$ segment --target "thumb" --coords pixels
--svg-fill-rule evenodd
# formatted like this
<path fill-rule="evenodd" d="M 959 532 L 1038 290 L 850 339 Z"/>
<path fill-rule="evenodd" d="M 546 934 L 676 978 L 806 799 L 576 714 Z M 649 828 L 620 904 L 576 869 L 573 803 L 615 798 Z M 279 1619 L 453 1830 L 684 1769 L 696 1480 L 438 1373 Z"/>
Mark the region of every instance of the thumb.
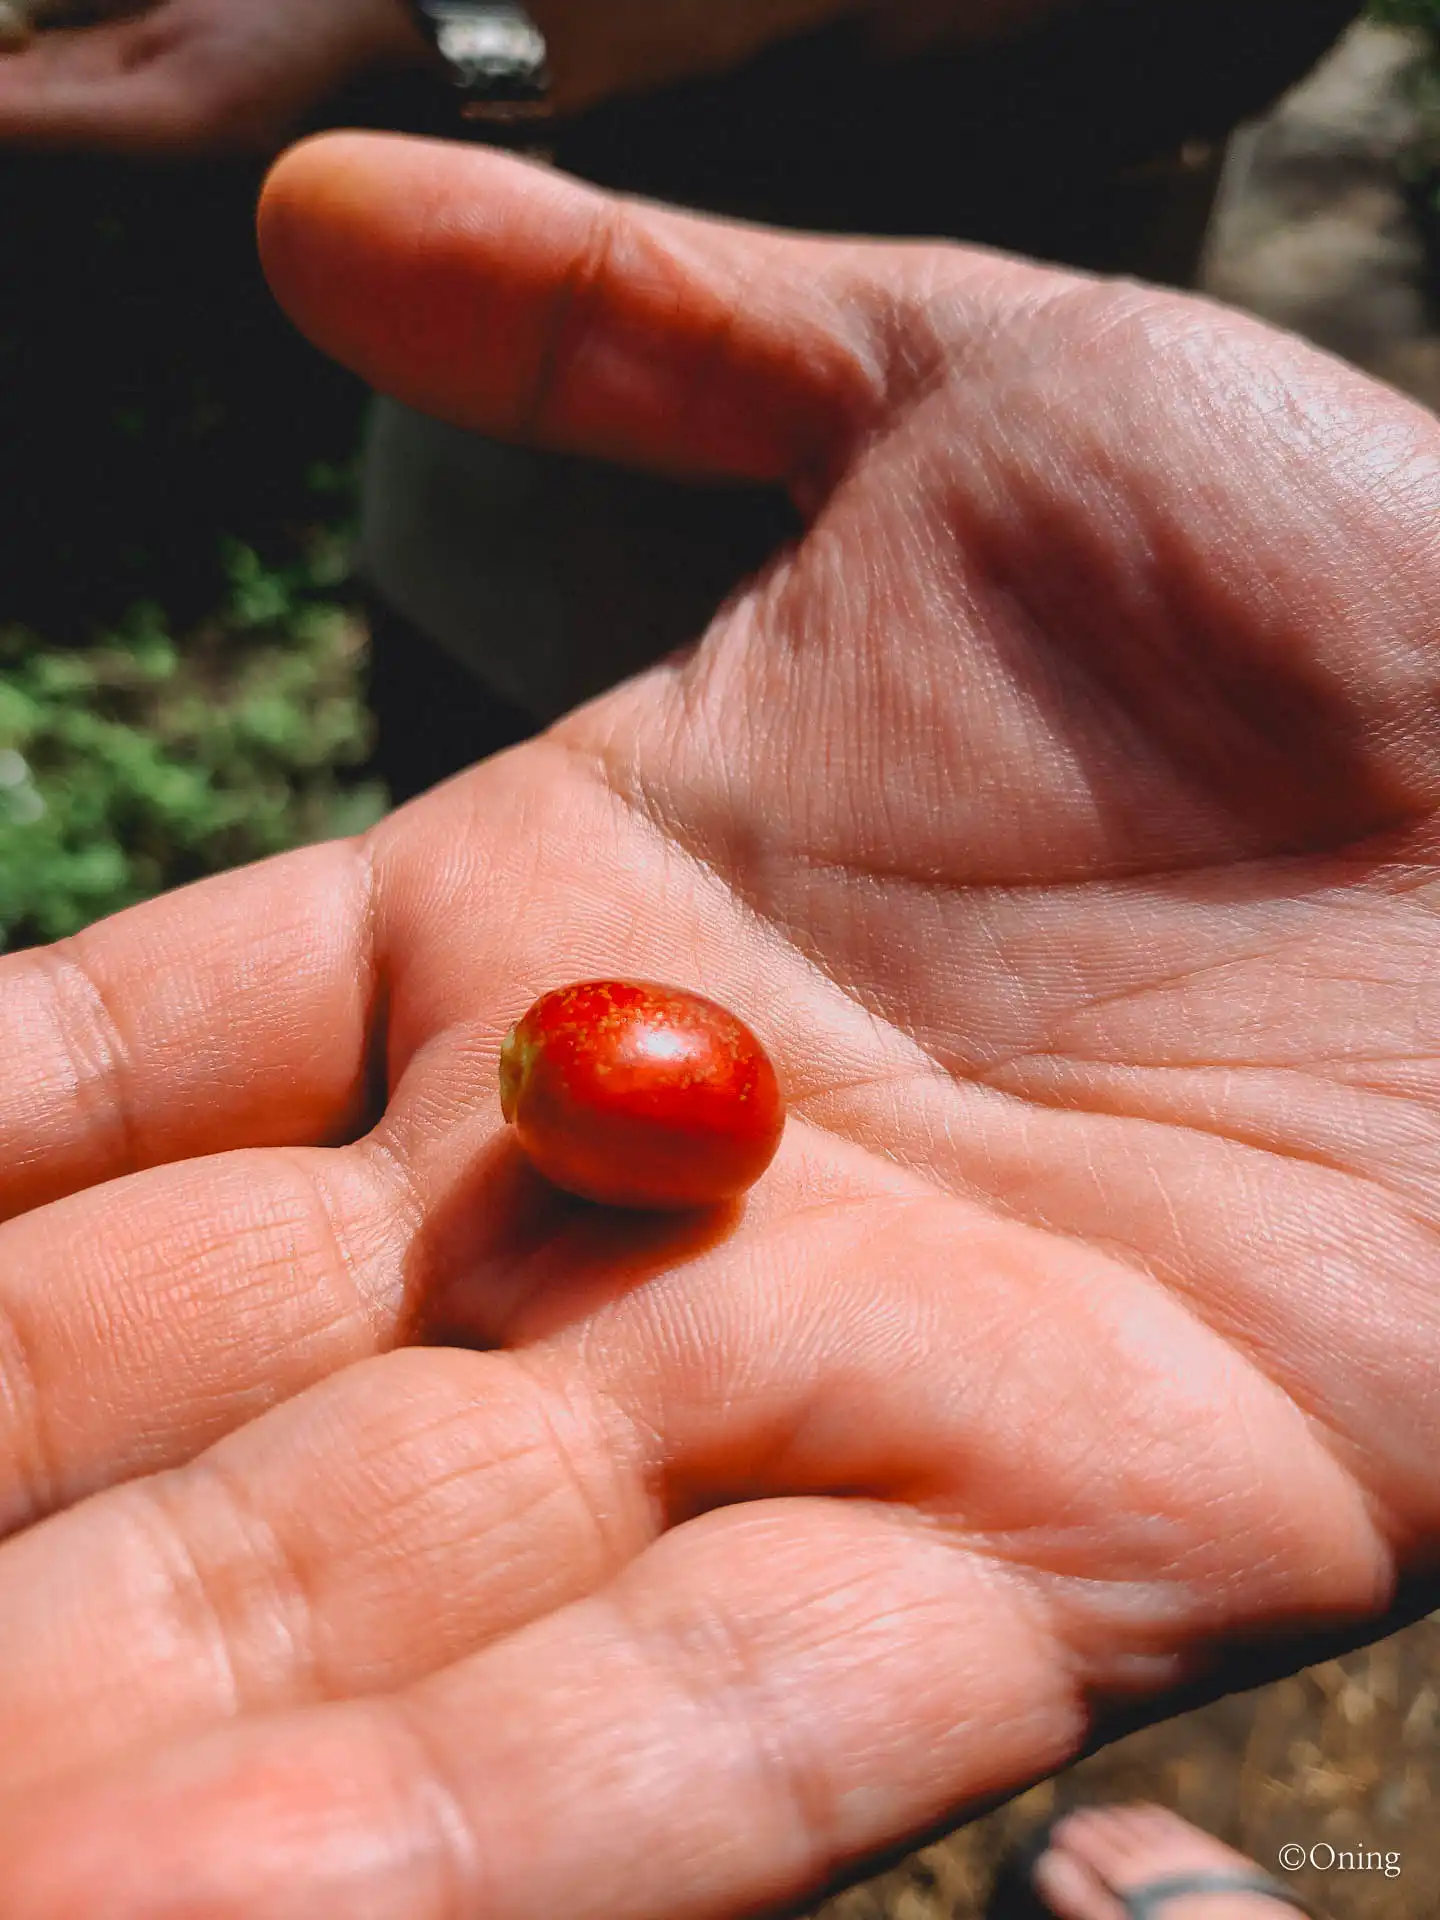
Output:
<path fill-rule="evenodd" d="M 883 406 L 885 378 L 877 302 L 859 297 L 873 276 L 861 265 L 875 245 L 784 235 L 677 212 L 593 190 L 541 165 L 451 143 L 347 133 L 306 140 L 281 159 L 266 182 L 259 213 L 260 252 L 273 290 L 294 321 L 315 343 L 378 388 L 424 412 L 498 437 L 689 475 L 809 485 Z"/>

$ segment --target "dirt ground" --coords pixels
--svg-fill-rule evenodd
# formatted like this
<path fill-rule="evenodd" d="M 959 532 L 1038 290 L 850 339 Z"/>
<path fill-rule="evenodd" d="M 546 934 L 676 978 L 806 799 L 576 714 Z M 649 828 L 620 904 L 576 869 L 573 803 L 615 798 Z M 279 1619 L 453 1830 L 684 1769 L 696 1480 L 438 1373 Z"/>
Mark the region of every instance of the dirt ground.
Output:
<path fill-rule="evenodd" d="M 1147 1799 L 1171 1808 L 1283 1878 L 1327 1920 L 1432 1920 L 1440 1911 L 1440 1619 L 1436 1617 L 1346 1658 L 1130 1736 L 878 1878 L 827 1903 L 813 1920 L 981 1920 L 998 1862 L 1008 1847 L 1058 1811 L 1080 1804 Z M 1283 1875 L 1278 1866 L 1279 1849 L 1292 1843 L 1315 1851 L 1321 1866 Z M 1327 1846 L 1358 1864 L 1331 1866 Z M 1398 1875 L 1388 1876 L 1381 1860 L 1397 1854 Z"/>
<path fill-rule="evenodd" d="M 1411 216 L 1402 182 L 1404 161 L 1417 140 L 1417 117 L 1405 91 L 1406 68 L 1415 60 L 1417 43 L 1404 33 L 1362 26 L 1264 123 L 1243 133 L 1234 141 L 1204 271 L 1204 291 L 1304 335 L 1440 411 L 1440 334 L 1432 293 L 1434 268 Z"/>
<path fill-rule="evenodd" d="M 1281 1876 L 1327 1920 L 1430 1920 L 1440 1913 L 1440 1619 L 1438 1615 L 1363 1651 L 1128 1737 L 875 1880 L 829 1901 L 812 1920 L 981 1920 L 998 1861 L 1011 1844 L 1058 1810 L 1080 1803 L 1146 1798 L 1166 1805 L 1277 1873 L 1280 1847 L 1297 1842 L 1325 1865 Z M 1401 35 L 1362 27 L 1264 124 L 1243 134 L 1232 149 L 1205 270 L 1205 291 L 1304 334 L 1426 402 L 1440 408 L 1440 334 L 1428 295 L 1425 250 L 1410 220 L 1398 167 L 1415 133 L 1401 78 L 1414 47 Z M 1384 1871 L 1385 1854 L 1398 1854 L 1398 1875 Z"/>

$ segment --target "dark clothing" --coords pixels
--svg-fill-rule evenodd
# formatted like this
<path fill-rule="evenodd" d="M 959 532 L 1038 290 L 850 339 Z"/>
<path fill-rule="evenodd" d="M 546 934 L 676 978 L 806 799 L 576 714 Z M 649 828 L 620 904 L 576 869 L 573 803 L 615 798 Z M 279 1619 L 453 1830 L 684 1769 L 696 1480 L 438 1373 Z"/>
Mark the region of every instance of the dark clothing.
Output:
<path fill-rule="evenodd" d="M 999 44 L 936 53 L 894 64 L 877 60 L 861 22 L 852 19 L 770 50 L 736 73 L 684 83 L 644 98 L 612 102 L 562 128 L 555 146 L 560 166 L 601 185 L 783 226 L 880 235 L 942 235 L 1100 271 L 1132 266 L 1136 237 L 1124 218 L 1135 197 L 1114 181 L 1197 140 L 1219 139 L 1267 107 L 1313 66 L 1361 11 L 1359 0 L 1083 0 L 1057 16 Z"/>

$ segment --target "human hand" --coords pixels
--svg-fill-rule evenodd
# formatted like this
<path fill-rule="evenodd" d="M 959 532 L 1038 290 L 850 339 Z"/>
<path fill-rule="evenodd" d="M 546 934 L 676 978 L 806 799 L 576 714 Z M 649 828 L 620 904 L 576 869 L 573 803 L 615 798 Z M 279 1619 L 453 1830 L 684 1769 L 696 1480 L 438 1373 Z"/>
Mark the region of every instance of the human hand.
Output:
<path fill-rule="evenodd" d="M 98 148 L 155 156 L 277 150 L 318 103 L 363 71 L 422 63 L 430 54 L 402 0 L 157 0 L 118 19 L 41 33 L 20 52 L 0 56 L 0 141 L 55 148 Z M 608 98 L 737 64 L 773 41 L 862 8 L 869 0 L 734 0 L 718 9 L 708 0 L 620 0 L 602 9 L 589 0 L 538 0 L 533 10 L 550 43 L 557 110 L 576 112 Z"/>
<path fill-rule="evenodd" d="M 126 9 L 120 19 L 44 32 L 0 60 L 0 141 L 52 148 L 99 148 L 153 156 L 277 150 L 316 105 L 362 71 L 422 63 L 430 54 L 401 0 L 158 0 L 136 10 L 133 0 L 115 0 Z M 590 0 L 533 0 L 532 10 L 550 45 L 557 111 L 578 113 L 610 98 L 737 66 L 772 43 L 850 14 L 869 15 L 879 53 L 897 56 L 954 35 L 982 38 L 1051 10 L 1061 0 L 898 0 L 877 11 L 872 0 L 727 0 L 618 0 L 599 8 Z"/>
<path fill-rule="evenodd" d="M 757 1912 L 1060 1765 L 1120 1714 L 1155 1716 L 1237 1638 L 1371 1620 L 1436 1562 L 1440 1012 L 1432 989 L 1440 777 L 1435 520 L 1440 430 L 1411 405 L 1289 340 L 1202 304 L 953 248 L 791 239 L 612 200 L 526 164 L 450 147 L 343 136 L 304 145 L 275 174 L 262 227 L 272 281 L 302 326 L 378 385 L 478 429 L 664 468 L 789 482 L 809 530 L 726 608 L 701 643 L 391 818 L 364 840 L 300 852 L 141 907 L 54 949 L 0 962 L 0 1516 L 0 1903 L 7 1920 L 456 1915 L 661 1920 Z M 542 987 L 600 972 L 671 978 L 730 1004 L 771 1044 L 793 1107 L 780 1158 L 734 1219 L 618 1218 L 551 1194 L 515 1160 L 494 1094 L 501 1034 Z M 419 1319 L 472 1346 L 397 1348 Z"/>
<path fill-rule="evenodd" d="M 94 148 L 155 156 L 277 150 L 316 103 L 368 68 L 413 63 L 425 57 L 425 44 L 399 0 L 154 0 L 154 4 L 116 19 L 39 33 L 23 51 L 0 57 L 0 141 L 44 148 Z"/>

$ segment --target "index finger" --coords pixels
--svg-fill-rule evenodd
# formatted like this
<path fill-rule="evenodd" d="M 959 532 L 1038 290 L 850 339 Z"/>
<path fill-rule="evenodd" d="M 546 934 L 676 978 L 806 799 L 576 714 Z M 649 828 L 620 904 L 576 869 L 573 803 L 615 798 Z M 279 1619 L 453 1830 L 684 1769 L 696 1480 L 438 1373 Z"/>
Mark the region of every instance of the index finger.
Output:
<path fill-rule="evenodd" d="M 332 1143 L 359 1133 L 367 1104 L 367 1047 L 378 983 L 370 920 L 371 868 L 365 842 L 343 841 L 290 854 L 195 885 L 121 913 L 57 945 L 0 959 L 0 1220 L 132 1171 L 232 1148 Z"/>

